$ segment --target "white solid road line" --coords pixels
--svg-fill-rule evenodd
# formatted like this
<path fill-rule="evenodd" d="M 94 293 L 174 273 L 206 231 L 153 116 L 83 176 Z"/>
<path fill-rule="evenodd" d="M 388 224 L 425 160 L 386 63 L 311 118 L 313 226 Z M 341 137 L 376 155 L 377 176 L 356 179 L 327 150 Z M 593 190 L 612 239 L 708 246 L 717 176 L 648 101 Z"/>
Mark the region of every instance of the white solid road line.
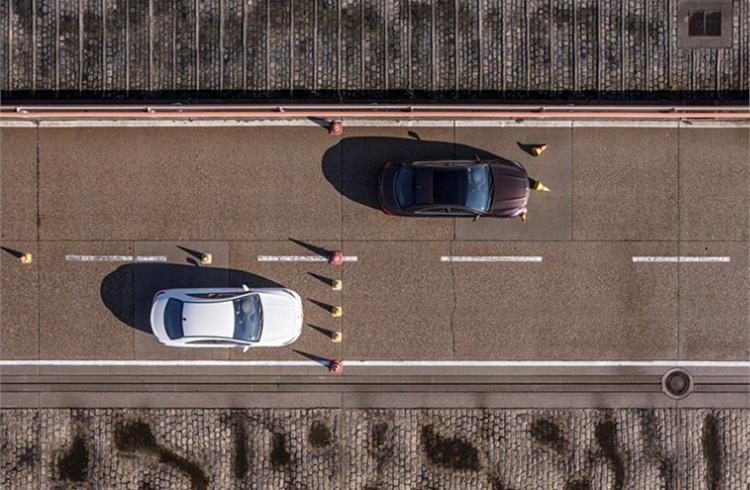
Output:
<path fill-rule="evenodd" d="M 296 255 L 284 256 L 277 256 L 259 255 L 256 259 L 260 262 L 328 262 L 327 258 L 320 256 L 300 256 Z M 358 262 L 358 256 L 344 256 L 344 262 Z"/>
<path fill-rule="evenodd" d="M 542 256 L 440 256 L 440 262 L 542 262 Z"/>
<path fill-rule="evenodd" d="M 698 263 L 702 262 L 715 263 L 726 263 L 730 262 L 730 257 L 724 256 L 633 256 L 631 260 L 635 263 L 649 263 L 653 262 L 660 263 Z"/>
<path fill-rule="evenodd" d="M 433 360 L 345 360 L 345 364 L 350 367 L 510 367 L 533 368 L 538 367 L 559 368 L 626 367 L 670 367 L 723 368 L 750 368 L 750 361 L 719 361 L 673 360 L 627 361 L 620 360 L 610 361 L 601 360 L 583 361 L 509 361 Z M 136 367 L 163 366 L 177 367 L 184 366 L 236 366 L 258 367 L 267 366 L 319 366 L 327 361 L 323 358 L 320 362 L 309 360 L 241 360 L 234 361 L 224 360 L 0 360 L 0 366 L 132 366 Z"/>
<path fill-rule="evenodd" d="M 150 262 L 167 262 L 167 256 L 140 256 L 118 255 L 66 255 L 64 260 L 72 262 Z"/>
<path fill-rule="evenodd" d="M 694 120 L 685 122 L 678 120 L 593 120 L 589 121 L 579 120 L 544 120 L 528 119 L 523 120 L 505 119 L 494 120 L 478 119 L 420 119 L 416 120 L 412 119 L 354 119 L 343 117 L 345 127 L 455 127 L 561 127 L 584 128 L 592 127 L 645 128 L 659 127 L 664 128 L 749 128 L 750 124 L 745 120 Z M 251 119 L 189 120 L 136 120 L 108 119 L 86 120 L 82 119 L 38 121 L 28 120 L 0 120 L 0 127 L 18 128 L 41 127 L 117 127 L 254 127 L 293 126 L 316 127 L 320 125 L 305 118 L 269 119 L 259 117 Z"/>

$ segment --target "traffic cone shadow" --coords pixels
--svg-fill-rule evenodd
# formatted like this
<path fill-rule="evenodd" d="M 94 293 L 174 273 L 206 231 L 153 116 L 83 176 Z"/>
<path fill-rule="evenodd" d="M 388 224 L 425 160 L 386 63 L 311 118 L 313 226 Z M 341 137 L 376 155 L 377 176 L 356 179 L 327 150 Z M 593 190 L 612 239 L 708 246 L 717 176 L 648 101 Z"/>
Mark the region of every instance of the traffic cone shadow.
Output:
<path fill-rule="evenodd" d="M 330 312 L 334 305 L 333 305 L 313 299 L 309 298 L 307 298 L 310 302 L 316 305 L 325 310 Z"/>
<path fill-rule="evenodd" d="M 316 305 L 322 308 L 331 314 L 335 318 L 341 317 L 343 314 L 343 309 L 341 306 L 328 304 L 326 303 L 309 298 L 306 299 Z"/>
<path fill-rule="evenodd" d="M 24 254 L 24 252 L 23 252 L 5 247 L 0 247 L 3 251 L 7 253 L 20 260 Z"/>
<path fill-rule="evenodd" d="M 326 328 L 311 324 L 307 325 L 314 330 L 315 330 L 324 335 L 330 339 L 333 338 L 335 331 Z"/>
<path fill-rule="evenodd" d="M 7 248 L 2 246 L 2 249 L 19 260 L 23 264 L 27 265 L 32 263 L 32 254 L 29 252 L 23 252 L 12 249 Z"/>
<path fill-rule="evenodd" d="M 332 251 L 325 248 L 296 239 L 292 238 L 289 238 L 290 241 L 295 242 L 294 243 L 303 247 L 317 255 L 324 257 L 327 261 L 330 257 Z"/>
<path fill-rule="evenodd" d="M 193 257 L 187 259 L 187 262 L 193 265 L 211 265 L 213 261 L 213 257 L 211 253 L 204 252 L 195 250 L 179 245 L 176 247 Z"/>
<path fill-rule="evenodd" d="M 343 287 L 343 281 L 339 279 L 333 279 L 316 273 L 308 272 L 308 275 L 312 276 L 331 288 L 332 290 L 337 291 L 341 291 Z"/>
<path fill-rule="evenodd" d="M 311 122 L 319 126 L 327 131 L 328 131 L 331 124 L 331 121 L 327 119 L 313 116 L 308 116 L 307 119 Z"/>
<path fill-rule="evenodd" d="M 328 368 L 330 364 L 330 360 L 327 358 L 306 352 L 295 349 L 291 349 L 296 353 L 305 357 L 313 361 L 318 363 L 322 366 Z"/>
<path fill-rule="evenodd" d="M 308 272 L 308 276 L 309 275 L 317 279 L 327 286 L 332 287 L 334 284 L 334 279 L 318 274 L 312 272 Z"/>

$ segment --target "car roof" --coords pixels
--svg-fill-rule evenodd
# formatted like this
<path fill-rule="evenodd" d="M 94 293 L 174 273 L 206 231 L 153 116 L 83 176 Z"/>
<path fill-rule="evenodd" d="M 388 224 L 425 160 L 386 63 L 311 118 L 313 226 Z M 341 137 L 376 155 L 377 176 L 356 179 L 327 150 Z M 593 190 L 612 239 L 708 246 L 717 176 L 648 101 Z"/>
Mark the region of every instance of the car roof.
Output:
<path fill-rule="evenodd" d="M 232 300 L 228 300 L 219 302 L 195 302 L 187 301 L 183 303 L 183 310 L 182 314 L 183 318 L 182 324 L 184 337 L 220 337 L 229 339 L 233 339 L 235 322 L 234 317 L 234 306 Z"/>
<path fill-rule="evenodd" d="M 459 178 L 468 179 L 463 185 L 468 185 L 469 176 L 472 169 L 487 168 L 490 162 L 486 162 L 471 160 L 443 160 L 439 161 L 416 161 L 406 166 L 413 172 L 415 185 L 413 204 L 405 208 L 413 212 L 422 209 L 427 209 L 437 207 L 445 207 L 475 211 L 472 200 L 480 199 L 485 203 L 489 198 L 487 185 L 484 190 L 471 188 L 456 187 Z M 453 174 L 457 177 L 448 177 Z M 446 176 L 446 180 L 440 176 Z"/>

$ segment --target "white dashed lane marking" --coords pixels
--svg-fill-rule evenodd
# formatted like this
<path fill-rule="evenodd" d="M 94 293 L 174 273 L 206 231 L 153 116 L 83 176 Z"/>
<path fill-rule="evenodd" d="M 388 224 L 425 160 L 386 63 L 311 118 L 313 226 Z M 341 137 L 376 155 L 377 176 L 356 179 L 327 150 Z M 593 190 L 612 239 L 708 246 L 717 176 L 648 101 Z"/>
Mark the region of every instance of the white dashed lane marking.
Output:
<path fill-rule="evenodd" d="M 167 262 L 167 256 L 140 256 L 118 255 L 66 255 L 64 260 L 71 262 Z"/>
<path fill-rule="evenodd" d="M 542 256 L 440 256 L 440 262 L 542 262 Z"/>
<path fill-rule="evenodd" d="M 631 260 L 635 263 L 699 263 L 703 262 L 706 263 L 726 263 L 730 262 L 730 257 L 724 256 L 633 256 Z"/>
<path fill-rule="evenodd" d="M 327 258 L 320 256 L 301 256 L 297 255 L 283 256 L 279 256 L 259 255 L 256 259 L 260 262 L 328 262 Z M 344 256 L 344 262 L 358 262 L 358 257 L 354 256 Z"/>

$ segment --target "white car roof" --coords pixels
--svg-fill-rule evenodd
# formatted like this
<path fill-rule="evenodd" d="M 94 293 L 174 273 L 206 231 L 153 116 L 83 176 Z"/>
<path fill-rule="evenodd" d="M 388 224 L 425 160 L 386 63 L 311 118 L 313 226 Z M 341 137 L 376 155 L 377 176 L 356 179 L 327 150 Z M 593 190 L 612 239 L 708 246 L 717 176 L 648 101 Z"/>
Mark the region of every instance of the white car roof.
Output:
<path fill-rule="evenodd" d="M 183 305 L 182 320 L 183 334 L 186 337 L 222 337 L 231 339 L 234 334 L 235 321 L 234 316 L 234 307 L 231 300 L 220 302 L 207 302 L 203 303 L 193 302 L 185 302 Z"/>

